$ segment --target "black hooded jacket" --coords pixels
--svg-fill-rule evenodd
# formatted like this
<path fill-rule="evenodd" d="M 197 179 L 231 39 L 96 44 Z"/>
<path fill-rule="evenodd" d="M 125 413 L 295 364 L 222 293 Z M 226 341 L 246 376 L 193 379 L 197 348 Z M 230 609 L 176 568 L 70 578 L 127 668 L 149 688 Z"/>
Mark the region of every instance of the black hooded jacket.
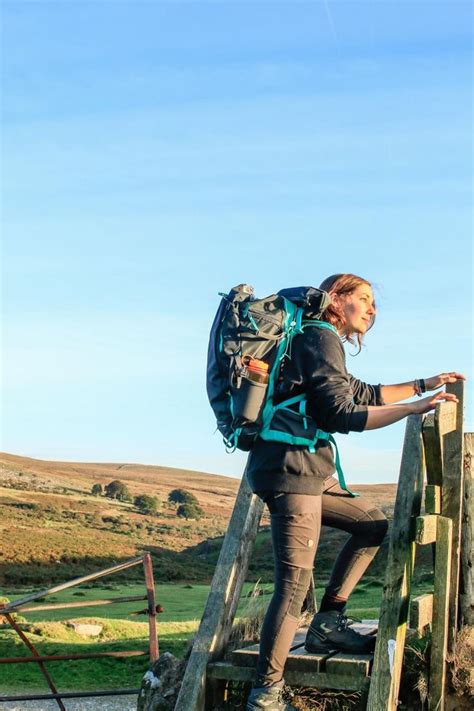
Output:
<path fill-rule="evenodd" d="M 291 358 L 285 361 L 281 379 L 275 389 L 275 403 L 305 392 L 307 398 L 307 413 L 314 419 L 321 430 L 331 433 L 345 433 L 364 430 L 367 420 L 369 405 L 383 405 L 380 385 L 369 385 L 355 378 L 347 372 L 343 345 L 338 335 L 333 330 L 308 327 L 304 333 L 295 337 L 292 344 Z M 262 440 L 258 438 L 249 455 L 246 472 L 252 490 L 257 493 L 277 491 L 318 495 L 322 492 L 324 479 L 335 473 L 334 458 L 331 445 L 324 441 L 317 442 L 315 453 L 310 453 L 306 447 Z"/>

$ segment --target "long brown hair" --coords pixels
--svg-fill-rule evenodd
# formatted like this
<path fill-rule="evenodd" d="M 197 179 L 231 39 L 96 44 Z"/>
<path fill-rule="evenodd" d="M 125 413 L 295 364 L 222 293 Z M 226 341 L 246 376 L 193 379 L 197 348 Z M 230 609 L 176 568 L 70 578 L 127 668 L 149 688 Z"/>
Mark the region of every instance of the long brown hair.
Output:
<path fill-rule="evenodd" d="M 349 273 L 343 273 L 329 276 L 320 284 L 319 288 L 331 294 L 335 294 L 339 296 L 345 296 L 350 294 L 358 287 L 362 285 L 372 286 L 369 281 L 359 276 Z M 321 316 L 321 320 L 325 321 L 332 324 L 337 329 L 341 328 L 344 324 L 343 318 L 336 306 L 331 303 L 325 310 Z M 359 348 L 358 353 L 360 352 L 363 338 L 363 334 L 357 333 L 351 333 L 343 338 L 353 345 L 358 344 Z M 375 321 L 375 312 L 369 325 L 368 330 L 372 327 Z M 375 302 L 373 305 L 375 311 Z"/>

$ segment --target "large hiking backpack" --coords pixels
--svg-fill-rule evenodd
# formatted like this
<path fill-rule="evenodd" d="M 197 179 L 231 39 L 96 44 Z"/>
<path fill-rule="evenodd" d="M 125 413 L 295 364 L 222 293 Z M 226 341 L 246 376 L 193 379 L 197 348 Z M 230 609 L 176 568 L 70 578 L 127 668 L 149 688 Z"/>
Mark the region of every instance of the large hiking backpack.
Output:
<path fill-rule="evenodd" d="M 218 430 L 222 433 L 227 450 L 231 452 L 238 448 L 245 451 L 250 450 L 256 438 L 304 446 L 314 453 L 317 440 L 327 440 L 335 446 L 335 460 L 341 486 L 347 490 L 339 460 L 336 443 L 331 435 L 319 429 L 314 421 L 306 412 L 306 396 L 302 394 L 274 404 L 275 389 L 285 358 L 291 358 L 292 339 L 310 326 L 337 331 L 332 325 L 318 319 L 331 301 L 327 292 L 311 287 L 302 287 L 282 290 L 276 294 L 260 299 L 255 299 L 253 287 L 244 283 L 235 287 L 227 294 L 220 294 L 222 298 L 211 329 L 207 367 L 207 393 L 216 417 Z"/>

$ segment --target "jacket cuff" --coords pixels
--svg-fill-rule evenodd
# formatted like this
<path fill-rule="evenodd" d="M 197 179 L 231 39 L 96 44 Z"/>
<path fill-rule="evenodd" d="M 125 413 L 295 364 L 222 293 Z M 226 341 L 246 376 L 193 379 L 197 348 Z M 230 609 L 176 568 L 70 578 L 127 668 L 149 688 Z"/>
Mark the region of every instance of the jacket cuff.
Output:
<path fill-rule="evenodd" d="M 349 431 L 362 432 L 365 428 L 367 422 L 368 416 L 368 409 L 365 407 L 361 407 L 356 411 L 351 413 L 350 417 L 349 426 Z"/>

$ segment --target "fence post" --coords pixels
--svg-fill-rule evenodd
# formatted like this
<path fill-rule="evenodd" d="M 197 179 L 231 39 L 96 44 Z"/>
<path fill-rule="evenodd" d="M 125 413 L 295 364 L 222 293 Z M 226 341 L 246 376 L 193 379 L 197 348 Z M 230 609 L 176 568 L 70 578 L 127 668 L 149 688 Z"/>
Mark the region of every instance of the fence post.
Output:
<path fill-rule="evenodd" d="M 374 662 L 366 711 L 391 711 L 396 708 L 399 689 L 409 608 L 410 586 L 414 560 L 415 544 L 415 529 L 416 517 L 420 514 L 423 485 L 423 457 L 421 437 L 422 431 L 422 416 L 411 415 L 407 421 L 394 514 L 389 546 L 386 579 L 383 591 Z"/>
<path fill-rule="evenodd" d="M 460 601 L 461 611 L 461 622 L 467 625 L 474 625 L 474 574 L 473 570 L 474 558 L 473 548 L 474 544 L 474 461 L 474 433 L 466 433 L 464 437 L 465 450 L 464 459 L 464 507 L 462 523 L 461 577 Z"/>
<path fill-rule="evenodd" d="M 205 700 L 206 670 L 208 662 L 219 657 L 222 653 L 228 640 L 237 608 L 250 557 L 263 509 L 263 502 L 252 493 L 244 474 L 217 564 L 198 632 L 194 640 L 192 649 L 174 711 L 200 711 L 204 708 Z"/>
<path fill-rule="evenodd" d="M 463 451 L 464 381 L 458 381 L 453 384 L 447 385 L 446 391 L 455 394 L 459 401 L 456 408 L 456 417 L 455 428 L 444 435 L 443 450 L 443 476 L 441 513 L 452 520 L 453 527 L 451 573 L 448 618 L 448 642 L 447 649 L 448 653 L 452 653 L 459 620 L 458 615 L 460 564 L 461 527 L 463 507 L 464 478 L 463 463 Z"/>

